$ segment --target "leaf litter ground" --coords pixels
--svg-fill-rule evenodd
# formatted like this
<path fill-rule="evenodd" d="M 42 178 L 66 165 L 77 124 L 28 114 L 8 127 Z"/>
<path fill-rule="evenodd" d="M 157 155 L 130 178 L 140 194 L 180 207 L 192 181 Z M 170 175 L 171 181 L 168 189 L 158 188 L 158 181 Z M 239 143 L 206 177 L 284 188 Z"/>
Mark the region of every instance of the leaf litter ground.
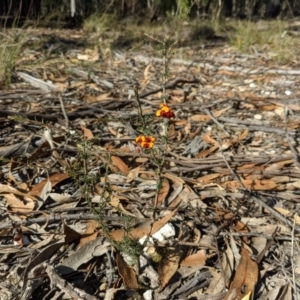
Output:
<path fill-rule="evenodd" d="M 16 66 L 14 82 L 0 91 L 1 220 L 0 227 L 1 299 L 250 299 L 251 295 L 256 299 L 296 299 L 300 292 L 299 239 L 300 219 L 298 215 L 300 179 L 298 151 L 299 105 L 299 63 L 275 68 L 269 55 L 245 55 L 237 53 L 225 43 L 221 45 L 204 44 L 200 47 L 176 48 L 168 64 L 167 102 L 176 116 L 170 122 L 168 144 L 159 187 L 157 167 L 150 153 L 142 149 L 135 140 L 141 133 L 141 123 L 134 91 L 137 86 L 146 129 L 156 138 L 155 147 L 162 147 L 164 130 L 161 120 L 154 115 L 162 101 L 163 60 L 148 46 L 138 51 L 108 51 L 88 48 L 78 42 L 83 33 L 61 31 L 55 40 L 35 49 L 30 45 L 25 45 L 20 62 Z"/>

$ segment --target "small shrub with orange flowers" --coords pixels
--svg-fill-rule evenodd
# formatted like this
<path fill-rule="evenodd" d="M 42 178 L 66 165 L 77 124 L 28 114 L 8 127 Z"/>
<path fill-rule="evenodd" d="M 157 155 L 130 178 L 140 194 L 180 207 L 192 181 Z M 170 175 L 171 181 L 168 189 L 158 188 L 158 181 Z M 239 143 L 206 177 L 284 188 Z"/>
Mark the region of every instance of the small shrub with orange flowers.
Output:
<path fill-rule="evenodd" d="M 174 118 L 175 116 L 175 115 L 171 108 L 166 104 L 162 104 L 161 103 L 160 108 L 156 113 L 157 118 L 158 117 L 169 118 Z"/>
<path fill-rule="evenodd" d="M 136 138 L 136 142 L 142 147 L 148 149 L 150 149 L 154 147 L 155 138 L 151 136 L 140 136 Z"/>
<path fill-rule="evenodd" d="M 141 147 L 147 149 L 151 149 L 154 147 L 154 143 L 156 139 L 155 137 L 142 135 L 140 136 L 138 136 L 135 140 Z M 160 108 L 156 113 L 156 116 L 159 117 L 170 119 L 175 117 L 175 115 L 171 108 L 166 104 L 162 104 L 161 103 Z"/>

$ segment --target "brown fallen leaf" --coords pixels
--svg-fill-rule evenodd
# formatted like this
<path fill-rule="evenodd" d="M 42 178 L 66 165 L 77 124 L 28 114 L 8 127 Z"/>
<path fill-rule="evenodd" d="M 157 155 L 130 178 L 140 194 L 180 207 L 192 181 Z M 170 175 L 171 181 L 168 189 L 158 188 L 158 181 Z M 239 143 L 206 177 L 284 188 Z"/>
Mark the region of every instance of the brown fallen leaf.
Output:
<path fill-rule="evenodd" d="M 89 220 L 86 225 L 86 228 L 80 240 L 79 247 L 80 247 L 89 242 L 90 241 L 95 240 L 98 234 L 99 233 L 95 230 L 99 227 L 99 223 L 97 221 L 93 220 Z"/>
<path fill-rule="evenodd" d="M 63 223 L 63 231 L 65 235 L 65 240 L 67 243 L 71 243 L 72 242 L 80 239 L 81 238 L 81 234 L 76 231 L 66 224 L 64 220 Z"/>
<path fill-rule="evenodd" d="M 139 286 L 138 283 L 135 271 L 130 267 L 128 266 L 118 251 L 116 254 L 116 262 L 119 274 L 122 277 L 125 287 L 129 289 L 134 290 L 138 289 Z"/>
<path fill-rule="evenodd" d="M 217 178 L 221 176 L 221 174 L 219 173 L 212 173 L 214 174 L 210 174 L 199 177 L 196 179 L 199 183 L 203 184 L 207 184 L 211 182 Z"/>
<path fill-rule="evenodd" d="M 89 104 L 91 103 L 110 100 L 111 93 L 104 93 L 102 94 L 97 96 L 89 95 L 85 95 L 83 98 L 84 101 Z"/>
<path fill-rule="evenodd" d="M 261 101 L 264 102 L 265 100 L 265 98 L 258 95 L 252 92 L 238 92 L 239 97 L 244 100 L 248 99 L 249 100 Z"/>
<path fill-rule="evenodd" d="M 231 225 L 234 230 L 239 233 L 248 233 L 249 231 L 246 225 L 240 221 L 238 220 L 237 220 Z M 242 236 L 242 240 L 247 243 L 248 241 L 249 243 L 249 238 L 247 236 L 244 236 L 243 238 Z"/>
<path fill-rule="evenodd" d="M 6 185 L 0 183 L 0 194 L 12 193 L 12 194 L 25 197 L 26 196 L 32 200 L 35 201 L 38 200 L 33 196 L 32 195 L 21 192 L 14 188 L 10 186 Z"/>
<path fill-rule="evenodd" d="M 202 250 L 197 251 L 196 253 L 191 255 L 187 257 L 180 263 L 182 267 L 183 266 L 194 266 L 196 265 L 205 266 L 206 262 L 206 261 L 208 257 L 205 250 L 202 249 Z"/>
<path fill-rule="evenodd" d="M 215 118 L 216 118 L 220 117 L 223 113 L 230 109 L 230 106 L 226 107 L 224 109 L 218 110 L 213 110 L 212 113 Z"/>
<path fill-rule="evenodd" d="M 240 170 L 246 170 L 251 169 L 252 171 L 252 167 L 253 168 L 257 165 L 254 163 L 248 163 L 241 166 L 238 166 L 237 169 Z M 262 168 L 261 170 L 263 170 Z"/>
<path fill-rule="evenodd" d="M 134 228 L 130 230 L 128 234 L 130 237 L 141 238 L 149 234 L 151 226 L 152 221 L 147 221 Z M 154 222 L 151 233 L 152 234 L 156 233 L 159 229 L 165 225 L 177 212 L 178 208 L 174 210 L 171 213 L 159 220 L 155 222 Z M 125 231 L 122 229 L 118 229 L 110 232 L 110 237 L 116 241 L 121 241 L 125 235 Z"/>
<path fill-rule="evenodd" d="M 166 179 L 167 178 L 179 184 L 185 184 L 185 181 L 179 177 L 172 173 L 166 173 L 163 175 Z"/>
<path fill-rule="evenodd" d="M 163 290 L 164 288 L 169 282 L 178 269 L 181 259 L 184 253 L 183 247 L 178 245 L 173 248 L 168 248 L 165 252 L 162 260 L 160 261 L 158 269 L 158 273 L 160 281 L 160 285 L 158 290 L 159 292 Z"/>
<path fill-rule="evenodd" d="M 207 157 L 207 156 L 217 150 L 220 147 L 217 145 L 215 145 L 213 146 L 208 149 L 200 151 L 197 155 L 196 153 L 196 158 L 200 158 L 199 159 Z"/>
<path fill-rule="evenodd" d="M 136 218 L 137 217 L 133 214 L 127 211 L 124 207 L 120 200 L 124 200 L 128 201 L 128 198 L 124 197 L 125 196 L 111 195 L 109 204 L 112 206 L 117 208 L 124 212 L 124 214 L 130 216 L 134 218 Z"/>
<path fill-rule="evenodd" d="M 207 115 L 195 114 L 190 117 L 190 121 L 191 120 L 195 122 L 205 122 L 211 120 L 211 117 Z M 214 117 L 220 117 L 223 113 L 229 109 L 229 107 L 224 109 L 223 109 L 219 111 L 215 110 L 212 112 Z"/>
<path fill-rule="evenodd" d="M 130 169 L 128 167 L 123 161 L 120 157 L 116 156 L 111 156 L 111 160 L 114 166 L 116 166 L 123 174 L 128 175 L 130 171 Z"/>
<path fill-rule="evenodd" d="M 288 165 L 295 163 L 292 161 L 294 160 L 283 160 L 285 161 L 280 161 L 269 165 L 264 169 L 267 171 L 271 171 L 269 172 L 276 171 L 277 171 L 282 169 Z"/>
<path fill-rule="evenodd" d="M 183 189 L 178 196 L 179 197 L 182 199 L 182 202 L 187 204 L 188 203 L 193 207 L 200 207 L 204 209 L 207 207 L 207 204 L 202 201 L 199 196 L 195 193 L 193 189 L 192 189 L 187 185 L 185 185 Z"/>
<path fill-rule="evenodd" d="M 140 171 L 140 166 L 139 166 L 135 168 L 130 170 L 128 174 L 127 173 L 127 177 L 126 182 L 129 183 L 136 179 L 139 175 Z"/>
<path fill-rule="evenodd" d="M 287 217 L 289 217 L 294 220 L 297 225 L 300 225 L 300 219 L 299 215 L 296 214 L 286 209 L 279 207 L 274 207 L 274 209 L 283 215 Z"/>
<path fill-rule="evenodd" d="M 206 115 L 194 114 L 196 115 L 192 115 L 190 118 L 191 121 L 198 122 L 205 122 L 210 120 L 211 118 L 210 116 Z"/>
<path fill-rule="evenodd" d="M 159 190 L 158 195 L 157 203 L 158 207 L 162 205 L 163 202 L 166 198 L 168 194 L 170 189 L 170 185 L 168 180 L 164 179 L 162 184 L 162 188 Z"/>
<path fill-rule="evenodd" d="M 271 180 L 256 180 L 258 179 L 253 180 L 249 179 L 244 179 L 246 180 L 241 180 L 243 184 L 246 189 L 255 190 L 272 190 L 277 188 L 277 183 Z M 230 182 L 226 182 L 222 183 L 222 186 L 235 189 L 236 188 L 240 188 L 240 183 L 236 181 L 228 181 Z"/>
<path fill-rule="evenodd" d="M 241 141 L 247 138 L 249 131 L 248 130 L 244 130 L 242 134 L 238 136 L 238 138 L 233 140 L 233 143 Z"/>
<path fill-rule="evenodd" d="M 277 185 L 274 181 L 270 180 L 242 180 L 243 183 L 246 189 L 261 190 L 271 190 L 276 188 L 277 186 Z"/>
<path fill-rule="evenodd" d="M 241 258 L 238 266 L 232 283 L 229 291 L 224 300 L 242 300 L 249 292 L 253 292 L 258 279 L 258 267 L 255 261 L 250 258 L 250 253 L 245 249 L 241 247 Z"/>
<path fill-rule="evenodd" d="M 163 256 L 159 263 L 158 270 L 159 278 L 160 282 L 159 291 L 162 291 L 165 287 L 170 281 L 178 269 L 181 261 L 186 255 L 187 251 L 187 247 L 178 244 L 173 247 L 167 247 L 164 251 Z M 178 241 L 185 241 L 190 240 L 191 236 L 191 230 L 186 226 L 182 226 L 179 232 L 178 237 Z"/>
<path fill-rule="evenodd" d="M 264 105 L 260 106 L 260 109 L 263 110 L 270 111 L 274 110 L 279 106 L 275 105 Z"/>
<path fill-rule="evenodd" d="M 221 260 L 222 272 L 220 272 L 221 274 L 223 273 L 221 282 L 218 282 L 218 287 L 223 286 L 223 289 L 225 286 L 229 286 L 235 267 L 235 259 L 233 251 L 232 251 L 231 247 L 228 246 L 224 252 L 223 252 Z M 218 292 L 220 292 L 220 290 L 215 291 Z M 217 278 L 219 278 L 218 275 Z"/>
<path fill-rule="evenodd" d="M 44 187 L 47 183 L 49 181 L 51 182 L 51 186 L 52 188 L 64 180 L 71 177 L 70 176 L 70 175 L 66 173 L 54 173 L 56 174 L 52 174 L 49 178 L 45 179 L 39 183 L 34 186 L 33 187 L 29 193 L 29 195 L 36 196 L 40 197 L 42 190 L 43 192 Z"/>
<path fill-rule="evenodd" d="M 209 132 L 207 133 L 202 136 L 202 140 L 208 144 L 211 144 L 215 146 L 218 146 L 218 141 L 217 141 L 211 137 L 211 132 Z"/>
<path fill-rule="evenodd" d="M 220 293 L 225 290 L 224 279 L 223 281 L 223 276 L 222 272 L 218 272 L 215 270 L 216 269 L 210 268 L 210 272 L 212 276 L 212 279 L 211 279 L 208 287 L 205 292 L 206 292 L 207 295 L 212 295 Z M 220 299 L 222 298 L 217 298 Z"/>
<path fill-rule="evenodd" d="M 81 125 L 81 129 L 83 132 L 83 136 L 88 140 L 90 140 L 94 138 L 93 134 L 91 130 Z"/>
<path fill-rule="evenodd" d="M 24 200 L 21 200 L 18 198 L 13 194 L 6 194 L 5 197 L 7 201 L 7 206 L 12 212 L 25 213 L 25 214 L 30 212 L 34 210 L 36 202 L 31 199 L 27 197 L 24 197 Z"/>

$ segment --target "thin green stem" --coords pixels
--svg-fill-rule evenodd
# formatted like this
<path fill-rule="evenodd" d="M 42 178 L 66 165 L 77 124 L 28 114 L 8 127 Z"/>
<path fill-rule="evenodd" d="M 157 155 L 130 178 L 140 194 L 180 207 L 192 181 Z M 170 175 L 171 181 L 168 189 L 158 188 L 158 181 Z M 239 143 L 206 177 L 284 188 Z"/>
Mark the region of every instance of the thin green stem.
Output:
<path fill-rule="evenodd" d="M 141 102 L 139 96 L 138 90 L 138 86 L 136 85 L 135 85 L 134 89 L 136 104 L 137 102 L 138 112 L 139 116 L 142 123 L 142 131 L 144 132 L 146 128 L 145 121 L 143 116 Z"/>

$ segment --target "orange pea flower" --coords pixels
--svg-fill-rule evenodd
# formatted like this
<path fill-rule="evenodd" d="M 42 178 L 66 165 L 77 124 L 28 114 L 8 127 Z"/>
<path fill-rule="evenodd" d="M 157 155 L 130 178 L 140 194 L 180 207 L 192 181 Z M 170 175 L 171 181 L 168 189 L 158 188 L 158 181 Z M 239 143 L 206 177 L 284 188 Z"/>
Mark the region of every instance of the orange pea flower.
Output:
<path fill-rule="evenodd" d="M 150 136 L 140 136 L 136 138 L 136 142 L 140 144 L 140 146 L 144 148 L 149 149 L 153 148 L 155 140 L 155 138 Z"/>
<path fill-rule="evenodd" d="M 175 115 L 171 108 L 166 104 L 162 104 L 161 103 L 160 108 L 156 113 L 156 116 L 159 117 L 170 118 L 174 118 L 175 116 Z"/>

